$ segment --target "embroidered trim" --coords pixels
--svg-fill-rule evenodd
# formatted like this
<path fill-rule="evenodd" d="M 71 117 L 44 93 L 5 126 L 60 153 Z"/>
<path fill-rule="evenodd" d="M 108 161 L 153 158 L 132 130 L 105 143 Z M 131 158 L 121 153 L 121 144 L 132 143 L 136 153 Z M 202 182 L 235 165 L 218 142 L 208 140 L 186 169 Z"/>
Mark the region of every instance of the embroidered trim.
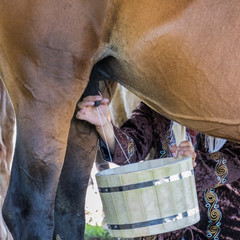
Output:
<path fill-rule="evenodd" d="M 215 168 L 215 173 L 217 176 L 218 181 L 219 181 L 217 185 L 215 186 L 217 187 L 221 185 L 226 183 L 226 178 L 228 174 L 228 170 L 226 164 L 227 161 L 220 152 L 216 152 L 211 154 L 211 158 L 215 160 L 217 163 L 217 164 Z"/>
<path fill-rule="evenodd" d="M 129 141 L 128 142 L 128 155 L 130 159 L 133 155 L 135 151 L 134 144 L 134 142 L 132 138 L 127 137 Z"/>
<path fill-rule="evenodd" d="M 209 189 L 205 191 L 204 195 L 205 201 L 208 203 L 205 205 L 208 209 L 208 213 L 209 223 L 207 231 L 207 237 L 211 239 L 218 240 L 219 238 L 219 234 L 221 230 L 220 226 L 221 224 L 222 214 L 220 210 L 219 209 L 218 201 L 218 197 L 214 189 Z M 227 182 L 226 178 L 228 174 L 228 170 L 226 164 L 226 160 L 220 152 L 210 153 L 211 158 L 215 160 L 217 163 L 215 169 L 215 173 L 217 177 L 218 181 L 217 185 L 214 187 L 218 187 Z"/>
<path fill-rule="evenodd" d="M 170 127 L 168 131 L 167 132 L 166 137 L 162 142 L 162 150 L 160 150 L 160 158 L 172 157 L 171 153 L 170 148 L 171 150 L 170 146 L 171 144 L 171 148 L 175 143 L 175 140 L 173 132 L 171 128 L 171 124 L 170 123 Z"/>
<path fill-rule="evenodd" d="M 208 209 L 208 213 L 209 223 L 207 231 L 207 237 L 211 239 L 218 240 L 219 240 L 219 238 L 218 236 L 221 230 L 221 227 L 220 229 L 222 215 L 221 211 L 218 209 L 219 207 L 217 203 L 218 203 L 218 197 L 214 189 L 209 189 L 204 191 L 204 198 L 207 204 L 205 205 Z"/>
<path fill-rule="evenodd" d="M 168 147 L 169 145 L 168 149 L 170 152 L 171 149 L 176 143 L 175 135 L 172 129 L 173 125 L 173 121 L 171 121 L 170 127 L 168 131 L 167 135 L 170 139 L 169 138 Z"/>

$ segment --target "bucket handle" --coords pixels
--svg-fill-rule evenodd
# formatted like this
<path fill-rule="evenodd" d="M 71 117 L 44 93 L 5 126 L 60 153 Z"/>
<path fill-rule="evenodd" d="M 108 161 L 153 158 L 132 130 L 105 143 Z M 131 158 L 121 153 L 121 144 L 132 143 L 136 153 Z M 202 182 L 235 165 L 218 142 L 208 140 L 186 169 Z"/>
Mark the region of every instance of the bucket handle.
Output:
<path fill-rule="evenodd" d="M 182 141 L 186 140 L 186 127 L 176 122 L 173 122 L 173 124 L 172 129 L 175 136 L 176 144 L 178 147 L 179 145 Z"/>

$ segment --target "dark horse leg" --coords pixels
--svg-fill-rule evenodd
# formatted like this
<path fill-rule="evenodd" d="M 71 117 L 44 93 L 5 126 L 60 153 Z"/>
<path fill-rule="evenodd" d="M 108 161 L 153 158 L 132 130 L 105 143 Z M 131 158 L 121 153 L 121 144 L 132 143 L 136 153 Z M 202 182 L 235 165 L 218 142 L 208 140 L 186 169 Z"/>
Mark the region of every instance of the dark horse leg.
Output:
<path fill-rule="evenodd" d="M 97 143 L 97 136 L 95 127 L 84 121 L 80 121 L 75 118 L 76 111 L 71 122 L 71 126 L 68 141 L 68 145 L 63 167 L 61 174 L 56 197 L 55 208 L 55 224 L 54 239 L 69 239 L 69 237 L 74 240 L 84 239 L 85 219 L 85 198 L 91 170 L 96 157 Z M 117 84 L 109 80 L 106 86 L 105 83 L 101 83 L 102 87 L 100 89 L 105 88 L 104 95 L 111 99 L 112 94 L 115 90 Z"/>
<path fill-rule="evenodd" d="M 58 188 L 55 203 L 55 228 L 54 239 L 74 239 L 84 239 L 85 217 L 84 211 L 86 190 L 88 185 L 89 177 L 95 157 L 96 152 L 97 138 L 96 132 L 94 128 L 85 122 L 73 118 L 70 130 L 66 155 L 58 186 Z"/>

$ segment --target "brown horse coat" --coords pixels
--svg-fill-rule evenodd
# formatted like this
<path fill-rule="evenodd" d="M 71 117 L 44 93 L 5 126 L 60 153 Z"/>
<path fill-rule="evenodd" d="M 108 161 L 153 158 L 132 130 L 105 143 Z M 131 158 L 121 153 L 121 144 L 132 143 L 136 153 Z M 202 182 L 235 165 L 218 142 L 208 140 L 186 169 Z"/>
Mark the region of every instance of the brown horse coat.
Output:
<path fill-rule="evenodd" d="M 85 122 L 77 121 L 74 116 L 75 106 L 87 85 L 91 73 L 93 79 L 100 80 L 114 79 L 131 90 L 150 106 L 163 115 L 189 127 L 208 134 L 240 142 L 239 127 L 240 98 L 238 96 L 240 72 L 238 64 L 240 56 L 239 32 L 240 4 L 238 0 L 221 1 L 195 0 L 168 1 L 148 0 L 117 1 L 103 0 L 35 0 L 1 0 L 0 5 L 0 74 L 7 87 L 15 110 L 17 122 L 17 138 L 10 183 L 3 210 L 5 220 L 15 239 L 50 239 L 58 237 L 64 239 L 83 239 L 84 225 L 84 203 L 86 188 L 96 149 L 97 136 L 94 128 Z"/>

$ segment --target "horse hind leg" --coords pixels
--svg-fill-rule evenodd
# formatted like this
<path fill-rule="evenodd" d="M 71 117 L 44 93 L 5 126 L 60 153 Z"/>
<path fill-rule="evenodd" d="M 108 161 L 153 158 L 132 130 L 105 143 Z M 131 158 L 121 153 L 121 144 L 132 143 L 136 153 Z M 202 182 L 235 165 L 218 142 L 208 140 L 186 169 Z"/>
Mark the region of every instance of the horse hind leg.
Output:
<path fill-rule="evenodd" d="M 77 120 L 76 117 L 77 107 L 72 119 L 68 139 L 68 143 L 64 162 L 58 186 L 55 202 L 55 220 L 54 239 L 68 239 L 70 235 L 72 239 L 84 239 L 85 221 L 85 202 L 86 192 L 92 167 L 96 156 L 98 137 L 94 126 L 84 121 Z M 117 84 L 112 81 L 107 81 L 107 84 L 101 83 L 100 89 L 105 97 L 111 98 L 113 92 L 114 92 Z"/>

